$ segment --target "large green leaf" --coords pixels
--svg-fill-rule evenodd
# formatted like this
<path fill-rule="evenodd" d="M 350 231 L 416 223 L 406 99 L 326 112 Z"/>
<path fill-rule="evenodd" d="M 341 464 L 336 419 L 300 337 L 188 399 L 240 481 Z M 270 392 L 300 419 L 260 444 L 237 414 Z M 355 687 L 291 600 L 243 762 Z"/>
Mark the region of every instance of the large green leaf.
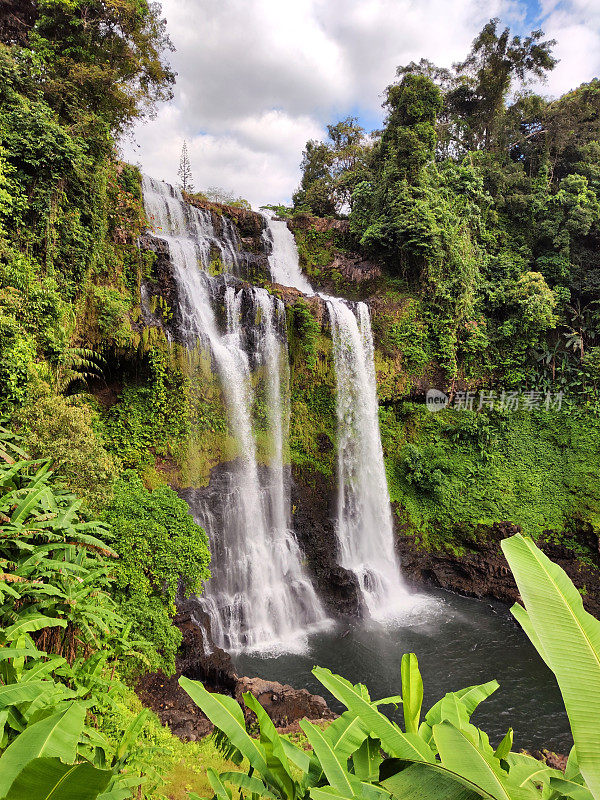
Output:
<path fill-rule="evenodd" d="M 324 787 L 320 788 L 310 788 L 310 797 L 314 800 L 354 800 L 355 796 L 352 794 L 343 794 L 331 787 Z M 356 800 L 361 800 L 360 798 L 356 798 Z"/>
<path fill-rule="evenodd" d="M 469 781 L 480 790 L 499 800 L 524 800 L 529 796 L 527 791 L 509 782 L 507 773 L 502 769 L 499 761 L 486 753 L 482 752 L 464 731 L 457 728 L 447 720 L 434 726 L 433 733 L 443 767 Z"/>
<path fill-rule="evenodd" d="M 560 778 L 554 777 L 550 779 L 550 787 L 561 795 L 568 798 L 572 798 L 572 800 L 593 800 L 593 796 L 588 788 L 579 784 Z"/>
<path fill-rule="evenodd" d="M 320 729 L 307 720 L 301 720 L 300 725 L 321 765 L 324 774 L 329 784 L 343 795 L 351 796 L 354 794 L 352 778 L 347 771 L 346 765 L 336 754 L 331 744 L 324 736 Z"/>
<path fill-rule="evenodd" d="M 302 773 L 307 773 L 309 769 L 311 759 L 309 755 L 303 750 L 282 736 L 281 743 L 284 751 L 289 761 L 301 770 Z"/>
<path fill-rule="evenodd" d="M 15 683 L 4 686 L 0 684 L 0 709 L 25 702 L 33 701 L 46 691 L 55 687 L 54 681 L 37 680 L 39 681 L 30 681 L 23 683 Z"/>
<path fill-rule="evenodd" d="M 68 762 L 74 762 L 76 757 L 76 749 L 83 730 L 86 709 L 83 703 L 71 703 L 66 709 L 28 726 L 7 748 L 0 759 L 0 797 L 4 797 L 15 778 L 26 764 L 36 758 L 43 757 L 52 758 L 56 757 Z"/>
<path fill-rule="evenodd" d="M 494 754 L 496 758 L 501 759 L 506 759 L 512 748 L 513 744 L 513 729 L 509 727 L 509 729 L 496 749 Z"/>
<path fill-rule="evenodd" d="M 485 684 L 470 686 L 458 691 L 448 693 L 431 707 L 419 729 L 420 736 L 431 745 L 433 741 L 432 727 L 439 723 L 446 719 L 450 721 L 457 727 L 464 727 L 479 704 L 500 687 L 497 681 L 493 680 Z"/>
<path fill-rule="evenodd" d="M 224 783 L 229 783 L 250 793 L 275 800 L 277 796 L 272 793 L 258 778 L 239 772 L 232 771 L 230 772 L 224 772 L 220 774 L 220 780 Z"/>
<path fill-rule="evenodd" d="M 479 704 L 485 700 L 499 688 L 499 684 L 497 680 L 492 680 L 484 684 L 467 687 L 454 693 L 466 707 L 469 717 L 473 714 Z"/>
<path fill-rule="evenodd" d="M 256 715 L 258 720 L 260 733 L 260 740 L 265 753 L 268 770 L 277 780 L 276 786 L 285 795 L 292 798 L 295 794 L 295 788 L 287 757 L 282 745 L 280 737 L 271 719 L 251 692 L 245 692 L 243 698 L 245 703 Z"/>
<path fill-rule="evenodd" d="M 478 800 L 492 797 L 487 793 L 482 791 L 467 781 L 462 781 L 437 765 L 413 764 L 383 781 L 381 785 L 397 800 Z"/>
<path fill-rule="evenodd" d="M 37 758 L 27 763 L 15 779 L 6 795 L 4 800 L 94 800 L 107 786 L 112 776 L 112 772 L 98 769 L 88 762 L 71 765 L 63 763 L 59 758 Z"/>
<path fill-rule="evenodd" d="M 354 769 L 354 773 L 360 780 L 373 783 L 378 781 L 379 777 L 379 767 L 383 759 L 380 750 L 380 740 L 367 737 L 358 749 L 354 753 L 352 757 L 352 761 Z"/>
<path fill-rule="evenodd" d="M 222 782 L 219 776 L 215 771 L 215 770 L 209 767 L 207 770 L 207 776 L 218 800 L 231 800 L 232 796 L 231 792 Z"/>
<path fill-rule="evenodd" d="M 16 507 L 11 516 L 11 524 L 15 525 L 25 519 L 40 501 L 45 494 L 49 491 L 47 486 L 42 486 L 42 487 L 29 492 L 21 502 Z"/>
<path fill-rule="evenodd" d="M 402 656 L 401 665 L 401 676 L 403 711 L 406 732 L 417 734 L 419 727 L 420 716 L 423 698 L 423 684 L 416 655 L 412 653 L 406 653 Z"/>
<path fill-rule="evenodd" d="M 360 719 L 350 712 L 346 711 L 330 724 L 324 732 L 324 735 L 331 744 L 338 757 L 342 759 L 347 759 L 359 748 L 368 735 Z"/>
<path fill-rule="evenodd" d="M 535 633 L 534 645 L 540 648 L 540 653 L 555 674 L 564 700 L 571 726 L 580 770 L 595 800 L 600 799 L 600 622 L 584 610 L 581 596 L 564 571 L 544 555 L 530 539 L 518 534 L 502 542 L 502 547 L 513 573 L 526 609 L 529 622 Z M 523 620 L 524 612 L 518 613 L 518 619 Z"/>
<path fill-rule="evenodd" d="M 269 775 L 266 759 L 263 749 L 250 737 L 246 731 L 243 713 L 239 705 L 233 698 L 220 694 L 208 692 L 200 682 L 181 677 L 179 683 L 197 705 L 216 727 L 226 735 L 234 747 L 238 749 L 248 760 L 251 767 L 265 777 Z"/>
<path fill-rule="evenodd" d="M 327 669 L 315 667 L 312 672 L 322 684 L 356 716 L 360 719 L 362 725 L 373 737 L 381 739 L 382 747 L 389 755 L 416 761 L 433 761 L 433 754 L 430 748 L 417 734 L 403 733 L 398 726 L 393 723 L 360 695 L 356 689 Z"/>
<path fill-rule="evenodd" d="M 344 794 L 333 787 L 328 786 L 310 789 L 310 797 L 314 800 L 389 800 L 390 796 L 388 792 L 375 785 L 356 781 L 355 794 Z"/>
<path fill-rule="evenodd" d="M 510 752 L 503 759 L 508 765 L 510 778 L 512 782 L 524 787 L 537 787 L 542 784 L 548 786 L 552 777 L 558 777 L 562 778 L 563 774 L 559 771 L 548 767 L 544 762 L 522 753 L 516 753 Z"/>
<path fill-rule="evenodd" d="M 14 648 L 0 647 L 0 661 L 16 658 L 20 658 L 29 657 L 33 659 L 38 659 L 47 655 L 43 652 L 32 648 Z"/>
<path fill-rule="evenodd" d="M 21 617 L 17 622 L 7 628 L 4 632 L 7 642 L 13 642 L 23 635 L 50 627 L 66 627 L 66 620 L 60 619 L 35 614 Z"/>

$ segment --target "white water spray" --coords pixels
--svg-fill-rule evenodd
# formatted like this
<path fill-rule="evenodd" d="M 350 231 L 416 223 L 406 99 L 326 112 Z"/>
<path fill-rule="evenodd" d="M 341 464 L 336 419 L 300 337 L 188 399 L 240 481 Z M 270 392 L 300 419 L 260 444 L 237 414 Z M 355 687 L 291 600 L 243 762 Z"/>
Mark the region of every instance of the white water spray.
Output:
<path fill-rule="evenodd" d="M 356 574 L 365 604 L 371 616 L 379 618 L 393 616 L 406 604 L 409 595 L 402 582 L 399 564 L 394 549 L 394 535 L 379 426 L 373 342 L 368 307 L 363 303 L 355 304 L 355 310 L 343 299 L 322 295 L 327 304 L 331 324 L 336 382 L 337 436 L 337 476 L 338 488 L 336 529 L 340 564 Z M 315 293 L 301 270 L 294 238 L 284 221 L 279 222 L 266 215 L 273 249 L 269 261 L 274 281 Z"/>
<path fill-rule="evenodd" d="M 216 247 L 226 269 L 235 272 L 238 262 L 235 228 L 223 224 L 224 238 L 215 235 L 210 213 L 187 205 L 178 191 L 164 183 L 144 178 L 143 187 L 144 203 L 155 235 L 168 242 L 175 279 L 179 290 L 180 330 L 190 350 L 200 343 L 210 349 L 221 383 L 230 426 L 240 452 L 219 499 L 219 508 L 212 508 L 203 500 L 188 494 L 190 506 L 209 534 L 213 558 L 212 575 L 200 603 L 210 616 L 213 638 L 219 646 L 235 651 L 243 649 L 297 649 L 308 629 L 321 627 L 327 620 L 313 587 L 301 567 L 301 554 L 289 522 L 289 486 L 283 462 L 289 424 L 289 378 L 283 307 L 281 301 L 261 289 L 236 291 L 230 284 L 225 288 L 226 333 L 220 332 L 213 308 L 214 281 L 206 271 L 212 253 Z M 252 416 L 254 397 L 250 366 L 262 367 L 266 373 L 267 434 L 273 446 L 269 466 L 259 470 Z M 242 304 L 249 303 L 255 322 L 249 337 L 242 326 Z"/>

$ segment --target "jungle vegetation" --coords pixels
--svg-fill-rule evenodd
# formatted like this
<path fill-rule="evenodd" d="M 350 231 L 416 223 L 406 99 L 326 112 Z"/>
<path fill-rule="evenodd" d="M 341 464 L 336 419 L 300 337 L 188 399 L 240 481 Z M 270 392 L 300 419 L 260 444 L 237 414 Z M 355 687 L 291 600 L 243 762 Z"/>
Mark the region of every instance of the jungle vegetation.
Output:
<path fill-rule="evenodd" d="M 483 28 L 464 61 L 444 70 L 425 60 L 399 67 L 396 80 L 385 92 L 383 129 L 367 135 L 352 116 L 330 126 L 327 142 L 308 141 L 303 155 L 301 184 L 294 197 L 294 212 L 347 217 L 352 232 L 366 253 L 384 265 L 398 287 L 412 290 L 421 301 L 421 320 L 432 319 L 447 339 L 443 365 L 450 381 L 476 361 L 480 378 L 507 387 L 557 386 L 596 401 L 599 378 L 600 268 L 600 82 L 596 79 L 552 101 L 535 92 L 556 63 L 550 42 L 538 30 L 525 37 L 513 36 L 494 19 Z"/>

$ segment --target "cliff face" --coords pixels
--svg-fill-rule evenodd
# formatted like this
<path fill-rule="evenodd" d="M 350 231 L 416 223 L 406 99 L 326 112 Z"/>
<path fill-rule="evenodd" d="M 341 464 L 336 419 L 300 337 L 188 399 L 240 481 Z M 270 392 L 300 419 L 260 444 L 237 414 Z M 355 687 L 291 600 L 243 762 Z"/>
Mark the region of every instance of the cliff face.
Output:
<path fill-rule="evenodd" d="M 348 250 L 348 233 L 344 223 L 301 216 L 289 223 L 296 236 L 303 266 L 315 285 L 348 297 L 365 299 L 370 308 L 374 338 L 382 440 L 400 554 L 405 575 L 416 583 L 430 583 L 477 597 L 495 597 L 512 603 L 517 591 L 499 546 L 500 540 L 519 529 L 536 538 L 547 553 L 562 565 L 582 592 L 586 606 L 596 612 L 600 596 L 600 492 L 592 476 L 600 466 L 600 429 L 594 416 L 567 406 L 545 408 L 543 401 L 526 408 L 526 390 L 516 408 L 505 410 L 489 402 L 480 405 L 480 386 L 489 386 L 484 354 L 462 358 L 450 378 L 443 340 L 450 327 L 442 320 L 428 320 L 418 293 L 408 291 L 398 280 L 388 278 L 380 268 Z M 292 458 L 292 466 L 307 509 L 316 509 L 312 523 L 304 514 L 298 528 L 309 530 L 332 516 L 332 475 L 316 436 L 311 461 Z M 429 389 L 445 392 L 449 397 L 468 397 L 467 403 L 454 402 L 444 410 L 431 412 L 423 400 Z M 346 265 L 359 264 L 360 268 L 352 271 Z M 334 429 L 327 434 L 335 441 Z"/>
<path fill-rule="evenodd" d="M 461 363 L 451 379 L 444 358 L 442 323 L 425 318 L 419 295 L 408 291 L 353 249 L 347 223 L 300 215 L 288 223 L 296 237 L 302 266 L 316 289 L 368 302 L 371 312 L 380 405 L 381 434 L 400 553 L 405 574 L 415 582 L 429 582 L 461 592 L 512 600 L 516 593 L 499 548 L 499 539 L 516 525 L 532 536 L 542 538 L 551 555 L 563 564 L 592 607 L 600 596 L 598 548 L 600 493 L 593 478 L 600 467 L 599 423 L 588 416 L 541 408 L 502 414 L 492 409 L 429 411 L 422 400 L 431 387 L 449 393 L 476 392 L 485 379 L 484 359 Z M 292 486 L 293 525 L 322 598 L 333 612 L 356 615 L 362 613 L 355 577 L 336 565 L 335 513 L 336 441 L 335 384 L 328 313 L 323 299 L 270 283 L 264 217 L 253 212 L 192 199 L 192 203 L 210 212 L 214 230 L 220 231 L 224 215 L 235 224 L 241 243 L 239 276 L 226 280 L 238 288 L 262 285 L 282 299 L 286 309 L 290 372 L 291 424 L 289 446 Z M 149 481 L 165 480 L 181 490 L 196 486 L 213 495 L 235 459 L 219 387 L 208 353 L 197 353 L 192 360 L 178 343 L 178 298 L 166 241 L 143 235 L 139 244 L 152 263 L 145 273 L 139 321 L 140 353 L 136 367 L 126 365 L 107 414 L 112 431 L 131 447 L 132 398 L 140 402 L 140 381 L 152 392 L 166 393 L 162 423 L 144 428 L 144 443 L 131 456 L 131 467 L 146 459 Z M 259 441 L 259 457 L 268 464 L 268 446 Z M 224 292 L 226 282 L 217 279 L 215 292 Z M 254 323 L 245 310 L 246 326 Z"/>

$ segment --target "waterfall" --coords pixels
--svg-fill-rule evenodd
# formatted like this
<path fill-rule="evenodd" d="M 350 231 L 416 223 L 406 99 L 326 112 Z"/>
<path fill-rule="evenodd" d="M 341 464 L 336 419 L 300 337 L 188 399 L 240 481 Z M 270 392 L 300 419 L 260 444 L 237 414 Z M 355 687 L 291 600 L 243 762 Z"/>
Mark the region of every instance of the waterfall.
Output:
<path fill-rule="evenodd" d="M 377 617 L 392 615 L 405 600 L 408 594 L 402 582 L 394 547 L 394 532 L 379 427 L 373 342 L 368 307 L 358 302 L 355 313 L 342 299 L 326 297 L 331 322 L 336 376 L 338 510 L 337 529 L 341 565 L 353 571 L 358 578 L 365 603 L 371 615 Z"/>
<path fill-rule="evenodd" d="M 392 515 L 387 487 L 379 426 L 374 353 L 369 311 L 365 303 L 351 304 L 342 299 L 321 294 L 326 302 L 331 323 L 336 384 L 337 436 L 337 479 L 338 487 L 336 528 L 340 564 L 356 574 L 365 604 L 372 617 L 391 616 L 405 603 L 408 593 L 403 584 L 394 546 Z M 272 250 L 269 261 L 273 281 L 296 287 L 309 294 L 315 293 L 299 267 L 298 253 L 293 236 L 285 221 L 277 221 L 266 215 Z"/>
<path fill-rule="evenodd" d="M 263 215 L 268 223 L 265 231 L 265 235 L 271 246 L 271 251 L 268 258 L 271 275 L 273 282 L 286 286 L 293 287 L 308 295 L 313 295 L 314 292 L 309 282 L 300 269 L 297 246 L 294 237 L 288 229 L 286 221 L 274 219 L 272 212 L 264 212 Z"/>
<path fill-rule="evenodd" d="M 167 241 L 179 298 L 180 333 L 191 351 L 200 344 L 209 348 L 220 379 L 229 425 L 240 452 L 214 504 L 209 503 L 193 490 L 186 493 L 192 510 L 209 535 L 213 559 L 205 595 L 198 601 L 210 617 L 213 638 L 218 645 L 231 650 L 252 649 L 295 648 L 306 631 L 325 623 L 325 613 L 301 565 L 301 552 L 290 526 L 289 479 L 284 464 L 289 422 L 289 379 L 284 305 L 264 289 L 236 289 L 226 277 L 224 300 L 227 329 L 221 333 L 214 310 L 216 280 L 206 272 L 215 247 L 226 270 L 235 273 L 239 262 L 236 228 L 223 220 L 222 237 L 216 236 L 210 212 L 187 205 L 178 191 L 164 183 L 145 177 L 143 181 L 144 204 L 155 235 Z M 270 445 L 269 465 L 259 469 L 252 409 L 256 398 L 251 371 L 259 369 L 265 374 L 266 435 Z M 252 324 L 243 326 L 244 308 Z"/>

